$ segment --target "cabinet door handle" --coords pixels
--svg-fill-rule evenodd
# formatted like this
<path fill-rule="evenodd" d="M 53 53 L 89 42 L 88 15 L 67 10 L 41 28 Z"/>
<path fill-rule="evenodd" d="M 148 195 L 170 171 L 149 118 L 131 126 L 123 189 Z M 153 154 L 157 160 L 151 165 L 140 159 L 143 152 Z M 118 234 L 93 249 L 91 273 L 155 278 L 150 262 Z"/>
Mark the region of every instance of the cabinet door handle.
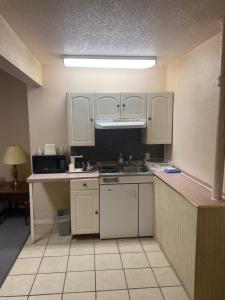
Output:
<path fill-rule="evenodd" d="M 149 122 L 152 118 L 150 117 L 148 118 Z"/>
<path fill-rule="evenodd" d="M 83 183 L 83 186 L 86 187 L 87 187 L 87 183 Z"/>
<path fill-rule="evenodd" d="M 95 120 L 92 118 L 89 120 L 92 122 Z"/>
<path fill-rule="evenodd" d="M 95 211 L 95 214 L 98 215 L 100 213 L 97 211 Z"/>
<path fill-rule="evenodd" d="M 107 191 L 112 191 L 112 189 L 107 189 Z"/>
<path fill-rule="evenodd" d="M 123 108 L 124 107 L 127 105 L 123 104 Z"/>
<path fill-rule="evenodd" d="M 119 106 L 121 105 L 117 104 L 117 108 L 121 107 Z"/>

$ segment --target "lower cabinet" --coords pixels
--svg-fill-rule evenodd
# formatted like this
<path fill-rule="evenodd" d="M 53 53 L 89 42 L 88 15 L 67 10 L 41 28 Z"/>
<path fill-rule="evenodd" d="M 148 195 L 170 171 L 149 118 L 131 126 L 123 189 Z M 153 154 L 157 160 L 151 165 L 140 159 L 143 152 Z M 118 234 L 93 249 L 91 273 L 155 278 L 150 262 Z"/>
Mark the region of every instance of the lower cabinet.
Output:
<path fill-rule="evenodd" d="M 153 219 L 154 221 L 154 215 L 153 194 L 153 184 L 151 183 L 141 183 L 143 184 L 139 184 L 139 236 L 142 237 L 149 236 L 153 236 L 154 232 Z"/>
<path fill-rule="evenodd" d="M 72 234 L 84 234 L 99 233 L 99 189 L 93 190 L 87 190 L 89 189 L 81 190 L 75 190 L 71 189 L 70 193 L 71 211 L 71 230 Z"/>

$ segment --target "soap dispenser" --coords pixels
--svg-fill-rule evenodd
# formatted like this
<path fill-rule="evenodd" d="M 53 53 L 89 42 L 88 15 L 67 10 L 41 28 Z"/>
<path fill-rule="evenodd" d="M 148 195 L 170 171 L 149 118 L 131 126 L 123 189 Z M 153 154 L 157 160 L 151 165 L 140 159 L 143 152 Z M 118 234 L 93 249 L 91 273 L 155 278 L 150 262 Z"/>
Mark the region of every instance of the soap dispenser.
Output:
<path fill-rule="evenodd" d="M 118 166 L 122 168 L 124 165 L 124 160 L 121 152 L 119 155 L 118 164 Z"/>

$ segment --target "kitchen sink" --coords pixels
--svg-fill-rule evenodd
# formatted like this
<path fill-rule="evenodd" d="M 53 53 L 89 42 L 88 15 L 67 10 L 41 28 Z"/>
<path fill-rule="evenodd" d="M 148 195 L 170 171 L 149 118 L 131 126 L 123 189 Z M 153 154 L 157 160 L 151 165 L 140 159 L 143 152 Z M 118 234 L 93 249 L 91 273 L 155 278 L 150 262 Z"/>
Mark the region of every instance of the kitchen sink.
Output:
<path fill-rule="evenodd" d="M 98 170 L 100 175 L 115 175 L 113 176 L 122 175 L 132 175 L 143 174 L 147 174 L 151 172 L 147 166 L 146 167 L 142 161 L 134 161 L 130 166 L 128 162 L 125 162 L 125 166 L 121 167 L 115 164 L 115 165 L 108 166 L 99 168 Z"/>
<path fill-rule="evenodd" d="M 121 171 L 123 173 L 145 173 L 149 172 L 149 169 L 145 166 L 138 167 L 134 166 L 126 166 L 122 168 Z"/>

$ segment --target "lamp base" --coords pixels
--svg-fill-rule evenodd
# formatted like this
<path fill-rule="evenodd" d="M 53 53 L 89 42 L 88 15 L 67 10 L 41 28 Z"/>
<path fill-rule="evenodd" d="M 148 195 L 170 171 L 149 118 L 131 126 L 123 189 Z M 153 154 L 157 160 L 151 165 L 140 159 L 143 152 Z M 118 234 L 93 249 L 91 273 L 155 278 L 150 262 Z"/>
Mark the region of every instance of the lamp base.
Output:
<path fill-rule="evenodd" d="M 20 183 L 19 183 L 18 179 L 17 170 L 17 165 L 13 165 L 13 180 L 11 184 L 12 188 L 13 186 L 15 190 L 16 189 Z"/>

